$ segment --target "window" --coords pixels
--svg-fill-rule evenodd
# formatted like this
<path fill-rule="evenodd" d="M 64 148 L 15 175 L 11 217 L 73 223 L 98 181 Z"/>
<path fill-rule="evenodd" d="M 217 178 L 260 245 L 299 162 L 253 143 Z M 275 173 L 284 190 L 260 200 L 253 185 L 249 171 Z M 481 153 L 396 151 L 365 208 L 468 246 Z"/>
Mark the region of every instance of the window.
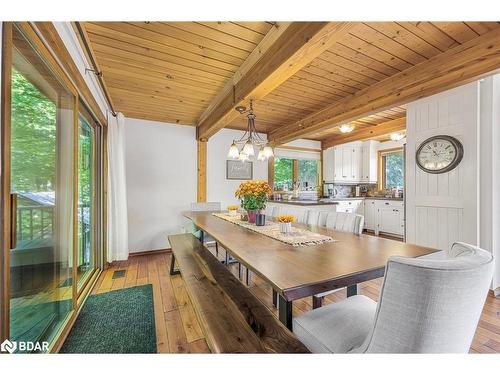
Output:
<path fill-rule="evenodd" d="M 293 190 L 294 183 L 299 183 L 299 190 L 315 190 L 318 185 L 318 160 L 302 160 L 276 157 L 274 165 L 274 186 L 275 190 L 285 190 L 283 189 Z"/>
<path fill-rule="evenodd" d="M 382 175 L 380 180 L 382 189 L 391 189 L 396 188 L 400 189 L 404 187 L 404 164 L 403 149 L 398 149 L 380 153 L 380 160 L 381 168 L 380 168 Z"/>
<path fill-rule="evenodd" d="M 276 157 L 274 163 L 274 184 L 276 190 L 284 190 L 285 188 L 291 190 L 293 187 L 294 176 L 293 175 L 293 159 L 280 158 Z"/>

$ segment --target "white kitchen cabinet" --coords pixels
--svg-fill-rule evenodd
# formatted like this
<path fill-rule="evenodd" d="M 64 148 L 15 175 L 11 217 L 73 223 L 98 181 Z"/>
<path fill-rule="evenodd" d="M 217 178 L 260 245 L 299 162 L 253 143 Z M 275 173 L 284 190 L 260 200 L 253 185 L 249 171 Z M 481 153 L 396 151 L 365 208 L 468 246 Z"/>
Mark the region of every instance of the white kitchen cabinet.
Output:
<path fill-rule="evenodd" d="M 361 174 L 360 181 L 366 183 L 377 183 L 378 175 L 377 167 L 378 169 L 377 141 L 367 141 L 363 142 L 362 151 Z"/>
<path fill-rule="evenodd" d="M 376 141 L 369 141 L 363 142 L 357 141 L 333 147 L 333 182 L 340 183 L 376 183 L 377 179 L 377 156 Z"/>
<path fill-rule="evenodd" d="M 375 200 L 371 199 L 365 199 L 363 203 L 364 203 L 364 228 L 368 230 L 375 230 L 376 222 L 376 211 Z"/>
<path fill-rule="evenodd" d="M 337 208 L 337 212 L 341 212 L 354 213 L 362 215 L 364 214 L 364 210 L 363 201 L 362 199 L 350 199 L 346 200 L 339 200 L 338 203 Z"/>
<path fill-rule="evenodd" d="M 323 180 L 326 182 L 330 182 L 330 183 L 334 181 L 334 149 L 332 146 L 331 148 L 325 149 L 323 152 Z"/>
<path fill-rule="evenodd" d="M 404 236 L 404 205 L 402 201 L 391 201 L 379 200 L 381 201 L 376 201 L 375 205 L 377 209 L 376 214 L 376 219 L 377 223 L 375 230 L 376 234 L 379 234 L 379 232 L 400 236 Z"/>

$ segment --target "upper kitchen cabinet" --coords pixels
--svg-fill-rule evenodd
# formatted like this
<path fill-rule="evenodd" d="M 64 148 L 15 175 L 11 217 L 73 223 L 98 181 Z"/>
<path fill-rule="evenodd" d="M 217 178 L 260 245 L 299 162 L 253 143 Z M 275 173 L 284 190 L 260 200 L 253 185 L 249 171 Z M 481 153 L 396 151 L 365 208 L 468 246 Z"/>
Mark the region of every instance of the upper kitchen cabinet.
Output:
<path fill-rule="evenodd" d="M 328 148 L 323 151 L 323 164 L 324 168 L 323 173 L 325 182 L 346 183 L 377 183 L 377 146 L 378 142 L 374 141 L 367 141 L 363 142 L 357 141 Z"/>

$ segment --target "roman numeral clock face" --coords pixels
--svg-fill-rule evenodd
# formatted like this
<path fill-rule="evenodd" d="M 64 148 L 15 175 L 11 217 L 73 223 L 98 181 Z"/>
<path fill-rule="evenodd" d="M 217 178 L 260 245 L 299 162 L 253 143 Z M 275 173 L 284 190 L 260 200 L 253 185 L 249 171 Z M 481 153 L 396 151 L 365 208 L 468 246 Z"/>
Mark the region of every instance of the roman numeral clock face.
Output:
<path fill-rule="evenodd" d="M 455 168 L 460 162 L 463 156 L 463 146 L 457 139 L 452 137 L 443 135 L 429 138 L 421 144 L 416 153 L 416 157 L 417 165 L 423 170 L 429 173 L 442 173 L 447 172 Z"/>

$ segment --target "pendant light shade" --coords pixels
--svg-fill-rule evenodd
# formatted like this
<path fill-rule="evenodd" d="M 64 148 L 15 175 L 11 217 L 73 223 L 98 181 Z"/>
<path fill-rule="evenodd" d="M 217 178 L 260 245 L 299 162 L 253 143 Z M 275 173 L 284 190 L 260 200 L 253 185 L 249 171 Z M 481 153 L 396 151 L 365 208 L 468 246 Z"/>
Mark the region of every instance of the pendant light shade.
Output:
<path fill-rule="evenodd" d="M 249 159 L 248 155 L 242 152 L 239 155 L 238 159 L 243 162 L 247 161 Z"/>
<path fill-rule="evenodd" d="M 229 158 L 236 159 L 238 158 L 240 153 L 239 152 L 238 148 L 235 143 L 234 140 L 229 150 L 227 157 Z"/>
<path fill-rule="evenodd" d="M 254 147 L 250 140 L 246 142 L 243 148 L 242 152 L 250 157 L 255 155 Z"/>
<path fill-rule="evenodd" d="M 268 146 L 265 146 L 263 149 L 263 153 L 265 157 L 265 158 L 269 158 L 274 156 L 274 153 L 272 147 Z"/>

